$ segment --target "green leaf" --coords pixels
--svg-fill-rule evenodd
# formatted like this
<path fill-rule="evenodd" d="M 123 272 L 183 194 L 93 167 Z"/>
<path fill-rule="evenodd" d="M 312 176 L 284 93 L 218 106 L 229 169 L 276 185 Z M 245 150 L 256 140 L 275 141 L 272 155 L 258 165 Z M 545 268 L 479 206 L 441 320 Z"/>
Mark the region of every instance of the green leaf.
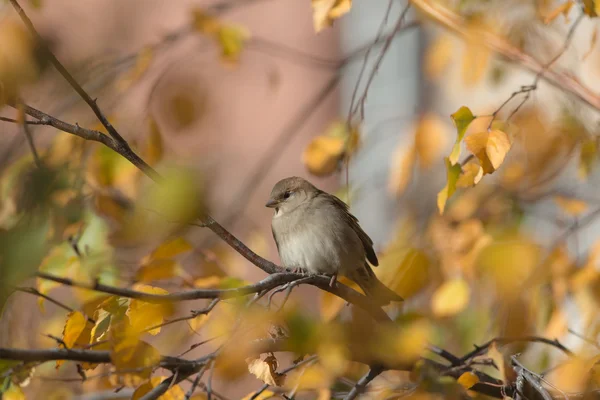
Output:
<path fill-rule="evenodd" d="M 455 165 L 458 161 L 460 154 L 460 144 L 463 139 L 467 129 L 470 124 L 475 118 L 470 109 L 465 106 L 461 106 L 455 113 L 451 115 L 451 117 L 456 127 L 457 131 L 457 138 L 456 140 L 449 158 L 451 165 Z"/>
<path fill-rule="evenodd" d="M 438 194 L 437 202 L 440 214 L 443 214 L 447 200 L 453 195 L 456 190 L 456 185 L 462 169 L 459 164 L 454 165 L 450 162 L 448 158 L 445 158 L 446 165 L 447 169 L 447 181 L 446 185 Z"/>

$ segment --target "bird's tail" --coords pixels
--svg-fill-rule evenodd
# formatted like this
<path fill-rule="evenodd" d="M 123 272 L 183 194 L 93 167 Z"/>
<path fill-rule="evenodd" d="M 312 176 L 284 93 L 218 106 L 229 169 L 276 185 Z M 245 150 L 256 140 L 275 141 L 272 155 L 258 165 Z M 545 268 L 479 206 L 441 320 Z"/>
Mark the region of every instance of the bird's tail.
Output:
<path fill-rule="evenodd" d="M 379 305 L 386 305 L 392 302 L 400 302 L 404 300 L 403 298 L 387 287 L 380 281 L 367 263 L 365 263 L 364 268 L 360 268 L 354 271 L 350 278 L 358 284 L 365 294 L 371 298 Z"/>

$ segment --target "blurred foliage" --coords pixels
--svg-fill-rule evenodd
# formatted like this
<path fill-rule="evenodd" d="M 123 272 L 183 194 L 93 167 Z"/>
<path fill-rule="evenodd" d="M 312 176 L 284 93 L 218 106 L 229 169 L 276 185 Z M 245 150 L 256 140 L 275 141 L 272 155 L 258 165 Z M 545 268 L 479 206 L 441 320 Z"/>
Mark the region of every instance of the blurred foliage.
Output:
<path fill-rule="evenodd" d="M 380 265 L 374 270 L 380 280 L 406 300 L 387 308 L 391 323 L 379 323 L 333 294 L 310 287 L 310 295 L 293 292 L 294 284 L 235 298 L 224 296 L 204 309 L 189 310 L 180 302 L 148 299 L 142 295 L 165 296 L 187 290 L 229 290 L 249 285 L 246 260 L 222 243 L 199 244 L 192 232 L 209 210 L 207 174 L 179 165 L 155 116 L 148 115 L 132 148 L 163 176 L 159 184 L 150 183 L 136 167 L 110 148 L 59 131 L 48 145 L 40 146 L 38 164 L 30 154 L 12 160 L 2 171 L 0 182 L 0 311 L 15 289 L 38 293 L 38 309 L 27 310 L 39 320 L 32 332 L 24 332 L 44 348 L 107 351 L 111 363 L 57 361 L 52 364 L 0 360 L 0 391 L 2 399 L 19 400 L 32 393 L 47 393 L 49 399 L 70 398 L 76 393 L 131 388 L 133 399 L 141 399 L 168 378 L 163 367 L 173 354 L 194 359 L 213 354 L 202 367 L 203 381 L 191 399 L 205 399 L 206 378 L 232 384 L 247 376 L 272 387 L 249 399 L 281 398 L 284 392 L 321 400 L 343 397 L 367 371 L 367 364 L 396 366 L 370 384 L 369 399 L 409 397 L 423 399 L 480 397 L 481 388 L 516 388 L 520 361 L 544 375 L 537 381 L 555 396 L 583 397 L 583 393 L 599 390 L 598 355 L 600 328 L 600 242 L 596 241 L 584 255 L 569 246 L 571 237 L 598 216 L 597 199 L 579 195 L 578 187 L 594 186 L 598 159 L 598 132 L 568 110 L 551 119 L 539 105 L 526 104 L 514 113 L 501 107 L 485 115 L 472 103 L 444 116 L 428 111 L 417 116 L 409 141 L 394 151 L 387 193 L 397 199 L 403 212 L 391 237 L 378 253 Z M 465 18 L 466 39 L 460 43 L 444 32 L 429 44 L 424 57 L 424 71 L 430 81 L 442 80 L 453 61 L 459 60 L 460 76 L 466 88 L 485 84 L 488 77 L 501 75 L 496 57 L 481 40 L 483 31 L 506 34 L 491 16 L 475 12 L 470 8 L 488 1 L 442 1 Z M 42 69 L 36 45 L 19 22 L 0 21 L 0 106 L 13 104 L 27 85 L 35 84 Z M 298 155 L 311 175 L 323 177 L 340 173 L 365 146 L 361 123 L 340 118 L 323 128 Z M 193 33 L 215 44 L 225 65 L 238 66 L 252 35 L 244 28 L 225 21 L 216 13 L 195 8 L 188 23 Z M 116 89 L 123 93 L 148 74 L 157 54 L 156 46 L 143 47 L 117 81 Z M 351 9 L 351 0 L 311 0 L 315 32 L 322 31 Z M 404 207 L 411 191 L 435 173 L 446 177 L 437 195 L 437 209 L 426 210 L 424 204 L 436 199 L 418 199 L 421 207 Z M 185 93 L 169 99 L 178 129 L 191 127 L 204 109 Z M 580 3 L 540 1 L 539 22 L 550 26 L 572 17 Z M 243 240 L 257 255 L 268 256 L 271 239 L 254 229 Z M 542 219 L 565 232 L 551 243 L 532 226 L 541 209 Z M 180 377 L 160 399 L 184 399 L 194 377 Z M 82 377 L 78 389 L 65 385 L 58 389 L 39 377 Z M 597 18 L 600 2 L 587 0 L 581 4 L 587 17 Z M 360 188 L 344 188 L 337 193 L 346 201 L 361 195 Z M 264 349 L 279 344 L 296 359 L 291 365 L 279 351 Z M 67 286 L 37 275 L 37 271 L 74 282 Z M 136 297 L 118 291 L 96 290 L 101 285 L 134 290 Z M 443 350 L 463 358 L 448 367 Z M 338 281 L 360 292 L 354 283 L 340 276 Z M 446 363 L 436 370 L 425 359 Z M 561 189 L 561 178 L 569 180 L 570 190 Z M 559 351 L 567 340 L 572 354 Z M 118 115 L 110 118 L 115 125 L 121 122 Z M 547 339 L 534 345 L 532 337 Z M 485 382 L 485 374 L 498 380 Z"/>

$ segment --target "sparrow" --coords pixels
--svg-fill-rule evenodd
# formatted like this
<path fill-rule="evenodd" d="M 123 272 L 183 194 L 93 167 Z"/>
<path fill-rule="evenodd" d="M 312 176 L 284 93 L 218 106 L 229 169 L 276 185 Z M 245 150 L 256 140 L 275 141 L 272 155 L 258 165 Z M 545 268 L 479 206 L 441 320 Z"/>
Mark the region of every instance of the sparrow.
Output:
<path fill-rule="evenodd" d="M 298 177 L 288 177 L 276 183 L 265 206 L 275 210 L 272 220 L 272 232 L 283 266 L 287 269 L 312 274 L 323 274 L 331 276 L 330 286 L 334 286 L 338 274 L 345 276 L 358 284 L 364 293 L 380 305 L 385 305 L 392 301 L 402 301 L 402 298 L 378 280 L 368 262 L 378 267 L 378 260 L 373 247 L 373 242 L 360 226 L 357 219 L 348 211 L 348 205 L 338 198 L 317 188 L 305 179 Z"/>

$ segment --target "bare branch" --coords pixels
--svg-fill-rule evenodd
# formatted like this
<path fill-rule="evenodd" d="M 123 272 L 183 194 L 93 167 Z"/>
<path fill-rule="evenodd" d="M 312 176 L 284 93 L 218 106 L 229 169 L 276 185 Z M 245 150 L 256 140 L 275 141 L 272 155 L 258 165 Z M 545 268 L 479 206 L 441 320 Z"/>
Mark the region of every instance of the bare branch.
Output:
<path fill-rule="evenodd" d="M 384 370 L 380 367 L 371 367 L 367 373 L 359 380 L 344 399 L 345 400 L 352 400 L 358 397 L 359 394 L 363 393 L 367 385 L 380 374 Z"/>

